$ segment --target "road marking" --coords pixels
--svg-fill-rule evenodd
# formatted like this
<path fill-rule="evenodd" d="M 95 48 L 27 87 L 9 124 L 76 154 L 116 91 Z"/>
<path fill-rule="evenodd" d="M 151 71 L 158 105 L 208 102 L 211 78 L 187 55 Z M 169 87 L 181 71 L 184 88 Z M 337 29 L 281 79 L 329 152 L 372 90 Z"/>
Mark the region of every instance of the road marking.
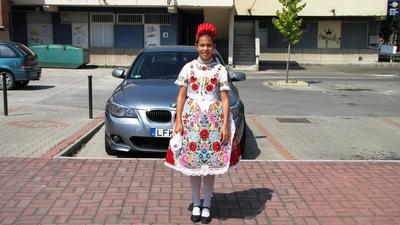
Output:
<path fill-rule="evenodd" d="M 295 160 L 294 156 L 292 156 L 290 152 L 281 144 L 279 142 L 272 134 L 268 129 L 267 129 L 257 120 L 255 116 L 248 116 L 250 120 L 257 128 L 263 135 L 265 135 L 270 142 L 275 148 L 278 152 L 280 154 L 284 157 L 285 160 Z"/>
<path fill-rule="evenodd" d="M 82 136 L 88 132 L 104 120 L 104 116 L 100 117 L 97 117 L 88 123 L 83 127 L 74 133 L 70 136 L 63 140 L 53 147 L 51 148 L 42 155 L 41 158 L 48 159 L 50 159 L 57 155 L 60 152 L 65 149 L 76 141 Z"/>
<path fill-rule="evenodd" d="M 394 121 L 388 118 L 384 118 L 385 123 L 393 126 L 397 128 L 400 128 L 400 123 Z"/>

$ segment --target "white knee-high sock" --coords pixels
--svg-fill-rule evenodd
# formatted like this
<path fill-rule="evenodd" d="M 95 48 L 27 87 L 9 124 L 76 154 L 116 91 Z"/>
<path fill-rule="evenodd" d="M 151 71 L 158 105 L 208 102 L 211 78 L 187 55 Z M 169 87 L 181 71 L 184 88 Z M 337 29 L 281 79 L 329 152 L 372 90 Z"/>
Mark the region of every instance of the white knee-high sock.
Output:
<path fill-rule="evenodd" d="M 204 189 L 204 198 L 203 207 L 210 207 L 211 205 L 211 198 L 213 190 L 215 178 L 215 175 L 208 175 L 203 177 Z"/>
<path fill-rule="evenodd" d="M 192 192 L 192 198 L 193 204 L 199 206 L 201 205 L 200 196 L 201 180 L 201 176 L 190 176 L 190 180 Z"/>

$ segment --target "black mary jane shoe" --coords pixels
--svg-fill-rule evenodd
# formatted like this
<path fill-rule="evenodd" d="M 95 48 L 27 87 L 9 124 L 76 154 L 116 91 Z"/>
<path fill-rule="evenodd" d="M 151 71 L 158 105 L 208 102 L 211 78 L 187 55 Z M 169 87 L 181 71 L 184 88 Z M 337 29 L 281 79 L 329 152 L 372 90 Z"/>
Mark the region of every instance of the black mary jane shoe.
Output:
<path fill-rule="evenodd" d="M 211 213 L 210 209 L 207 207 L 203 207 L 203 209 L 208 209 L 210 213 L 211 214 L 207 217 L 201 216 L 201 219 L 200 220 L 202 224 L 209 224 L 211 221 L 212 220 Z"/>
<path fill-rule="evenodd" d="M 195 223 L 199 222 L 201 219 L 201 207 L 199 206 L 193 206 L 193 208 L 196 207 L 200 208 L 200 215 L 193 215 L 192 213 L 191 217 L 191 221 Z"/>

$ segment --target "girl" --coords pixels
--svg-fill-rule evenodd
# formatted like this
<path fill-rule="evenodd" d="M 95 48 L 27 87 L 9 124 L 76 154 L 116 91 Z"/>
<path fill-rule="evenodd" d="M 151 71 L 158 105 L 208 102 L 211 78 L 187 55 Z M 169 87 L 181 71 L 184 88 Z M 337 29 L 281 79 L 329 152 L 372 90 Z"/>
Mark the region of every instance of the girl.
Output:
<path fill-rule="evenodd" d="M 214 24 L 208 23 L 198 25 L 195 43 L 198 53 L 198 58 L 186 64 L 182 69 L 175 83 L 180 86 L 176 106 L 176 119 L 174 127 L 175 135 L 181 135 L 182 139 L 182 147 L 175 151 L 171 150 L 172 139 L 166 156 L 165 165 L 191 177 L 190 180 L 192 191 L 193 208 L 191 218 L 193 222 L 201 222 L 206 224 L 211 222 L 211 216 L 210 207 L 215 175 L 226 173 L 229 167 L 232 147 L 232 141 L 235 130 L 234 123 L 229 110 L 228 81 L 226 68 L 215 60 L 213 53 L 215 49 L 216 28 Z M 204 185 L 204 200 L 201 204 L 200 197 L 201 177 Z"/>

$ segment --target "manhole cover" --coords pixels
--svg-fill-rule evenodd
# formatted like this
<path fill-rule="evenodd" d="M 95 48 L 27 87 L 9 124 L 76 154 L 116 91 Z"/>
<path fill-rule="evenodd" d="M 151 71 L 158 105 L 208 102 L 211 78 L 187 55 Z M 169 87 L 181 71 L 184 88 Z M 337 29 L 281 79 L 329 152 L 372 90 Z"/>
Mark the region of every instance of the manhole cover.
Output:
<path fill-rule="evenodd" d="M 276 120 L 277 120 L 281 123 L 311 123 L 308 119 L 304 118 L 276 118 Z"/>

